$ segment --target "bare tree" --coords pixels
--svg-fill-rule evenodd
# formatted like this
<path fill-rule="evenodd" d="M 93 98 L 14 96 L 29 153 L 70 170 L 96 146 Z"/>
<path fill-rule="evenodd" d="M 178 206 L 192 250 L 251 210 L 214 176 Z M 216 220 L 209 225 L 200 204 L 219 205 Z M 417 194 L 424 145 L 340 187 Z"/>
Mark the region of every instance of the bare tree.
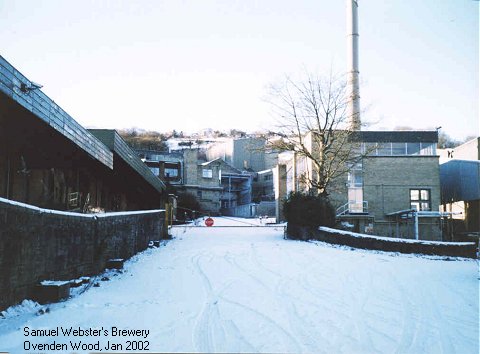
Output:
<path fill-rule="evenodd" d="M 315 77 L 307 73 L 304 80 L 294 81 L 288 76 L 280 86 L 272 86 L 268 101 L 272 106 L 277 119 L 277 127 L 268 133 L 276 138 L 269 138 L 268 147 L 282 151 L 293 151 L 296 156 L 305 158 L 310 164 L 312 171 L 308 171 L 299 177 L 311 192 L 321 195 L 328 196 L 334 188 L 335 181 L 349 172 L 360 161 L 362 156 L 359 143 L 355 142 L 355 132 L 350 126 L 347 111 L 347 103 L 349 98 L 346 92 L 346 81 L 340 78 L 336 78 L 331 75 L 327 78 Z"/>

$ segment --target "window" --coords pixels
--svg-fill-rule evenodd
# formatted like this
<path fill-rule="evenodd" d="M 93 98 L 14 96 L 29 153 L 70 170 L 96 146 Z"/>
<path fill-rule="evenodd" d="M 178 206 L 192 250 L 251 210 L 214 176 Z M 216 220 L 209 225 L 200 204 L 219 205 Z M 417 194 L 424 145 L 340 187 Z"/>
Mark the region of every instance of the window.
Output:
<path fill-rule="evenodd" d="M 392 155 L 405 155 L 406 153 L 406 144 L 404 143 L 392 143 Z"/>
<path fill-rule="evenodd" d="M 198 190 L 197 193 L 197 198 L 201 200 L 202 198 L 202 191 Z"/>
<path fill-rule="evenodd" d="M 178 169 L 174 168 L 165 168 L 165 177 L 174 178 L 178 177 Z"/>
<path fill-rule="evenodd" d="M 368 142 L 362 144 L 362 151 L 363 153 L 371 156 L 375 156 L 377 153 L 377 143 Z"/>
<path fill-rule="evenodd" d="M 377 155 L 382 156 L 390 156 L 391 154 L 391 143 L 387 142 L 388 143 L 379 143 L 377 146 Z"/>
<path fill-rule="evenodd" d="M 348 185 L 349 188 L 357 187 L 361 187 L 363 186 L 362 165 L 360 164 L 356 164 L 358 165 L 353 166 L 347 175 Z"/>
<path fill-rule="evenodd" d="M 205 178 L 212 178 L 213 176 L 213 174 L 212 169 L 203 169 L 202 172 L 202 177 Z"/>
<path fill-rule="evenodd" d="M 434 143 L 421 143 L 421 150 L 420 154 L 423 155 L 435 155 L 436 152 L 435 145 Z"/>
<path fill-rule="evenodd" d="M 173 181 L 180 181 L 180 175 L 181 167 L 180 163 L 167 163 L 167 161 L 164 165 L 164 176 L 166 180 Z"/>
<path fill-rule="evenodd" d="M 420 152 L 420 143 L 407 143 L 407 154 L 410 155 L 418 155 Z"/>
<path fill-rule="evenodd" d="M 430 211 L 431 209 L 430 190 L 426 189 L 410 189 L 410 207 L 418 211 Z"/>

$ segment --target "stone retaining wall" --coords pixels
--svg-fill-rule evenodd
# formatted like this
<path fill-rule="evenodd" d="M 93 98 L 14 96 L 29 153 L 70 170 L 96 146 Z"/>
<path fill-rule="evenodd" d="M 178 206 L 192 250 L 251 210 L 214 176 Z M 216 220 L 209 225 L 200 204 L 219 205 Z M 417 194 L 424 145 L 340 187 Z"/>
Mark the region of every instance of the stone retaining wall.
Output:
<path fill-rule="evenodd" d="M 473 258 L 477 258 L 477 244 L 473 242 L 451 242 L 429 241 L 422 241 L 374 236 L 333 229 L 325 227 L 321 227 L 317 229 L 288 224 L 287 229 L 288 238 L 304 240 L 317 240 L 333 244 L 344 245 L 357 248 L 404 253 L 414 253 L 432 255 Z"/>
<path fill-rule="evenodd" d="M 104 269 L 107 261 L 114 258 L 128 258 L 148 247 L 149 241 L 161 239 L 164 222 L 164 210 L 136 212 L 127 212 L 90 215 L 60 212 L 42 209 L 0 198 L 0 310 L 27 298 L 32 298 L 35 285 L 44 280 L 69 280 L 82 276 L 98 274 Z"/>

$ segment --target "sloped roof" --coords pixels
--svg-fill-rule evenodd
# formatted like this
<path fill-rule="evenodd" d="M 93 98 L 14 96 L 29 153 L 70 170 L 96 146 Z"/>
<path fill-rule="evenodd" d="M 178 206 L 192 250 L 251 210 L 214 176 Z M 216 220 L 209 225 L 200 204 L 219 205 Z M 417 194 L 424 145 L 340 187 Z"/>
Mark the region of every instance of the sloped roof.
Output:
<path fill-rule="evenodd" d="M 124 161 L 158 191 L 160 192 L 166 188 L 164 183 L 156 176 L 151 171 L 143 162 L 139 157 L 135 151 L 131 149 L 128 145 L 115 130 L 105 129 L 89 129 L 90 132 L 101 141 L 115 154 Z"/>
<path fill-rule="evenodd" d="M 231 174 L 239 174 L 239 175 L 243 174 L 243 172 L 222 159 L 223 158 L 217 158 L 210 161 L 205 162 L 200 165 L 205 166 L 210 166 L 211 164 L 218 163 L 223 166 L 227 168 L 227 170 L 223 170 L 222 168 L 222 175 L 230 173 Z"/>
<path fill-rule="evenodd" d="M 113 166 L 113 154 L 99 141 L 51 99 L 40 90 L 39 87 L 16 69 L 0 55 L 0 92 L 4 94 L 30 112 L 60 134 L 67 138 L 92 157 L 111 169 Z"/>

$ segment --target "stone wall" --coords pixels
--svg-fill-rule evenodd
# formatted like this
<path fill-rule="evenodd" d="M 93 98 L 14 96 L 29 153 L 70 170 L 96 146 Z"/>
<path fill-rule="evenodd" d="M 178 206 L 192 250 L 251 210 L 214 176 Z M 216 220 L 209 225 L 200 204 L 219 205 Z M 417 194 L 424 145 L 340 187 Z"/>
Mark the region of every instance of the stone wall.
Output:
<path fill-rule="evenodd" d="M 150 240 L 160 240 L 163 230 L 164 211 L 160 210 L 89 215 L 52 211 L 10 201 L 0 198 L 0 295 L 0 310 L 27 298 L 32 298 L 34 286 L 43 280 L 68 280 L 83 276 L 93 275 L 101 272 L 109 259 L 120 258 L 126 259 L 147 248 Z"/>
<path fill-rule="evenodd" d="M 385 219 L 385 214 L 402 210 L 410 209 L 410 189 L 426 189 L 430 191 L 431 201 L 431 211 L 437 211 L 440 204 L 440 184 L 438 156 L 394 156 L 392 157 L 369 157 L 364 159 L 363 165 L 364 177 L 364 200 L 367 200 L 369 205 L 369 212 L 374 215 L 376 220 Z"/>
<path fill-rule="evenodd" d="M 374 236 L 333 229 L 325 227 L 316 228 L 299 226 L 289 223 L 286 230 L 288 238 L 303 240 L 316 240 L 339 245 L 343 245 L 363 249 L 375 250 L 393 252 L 433 255 L 472 258 L 477 258 L 477 244 L 473 242 L 446 242 L 422 241 Z"/>

